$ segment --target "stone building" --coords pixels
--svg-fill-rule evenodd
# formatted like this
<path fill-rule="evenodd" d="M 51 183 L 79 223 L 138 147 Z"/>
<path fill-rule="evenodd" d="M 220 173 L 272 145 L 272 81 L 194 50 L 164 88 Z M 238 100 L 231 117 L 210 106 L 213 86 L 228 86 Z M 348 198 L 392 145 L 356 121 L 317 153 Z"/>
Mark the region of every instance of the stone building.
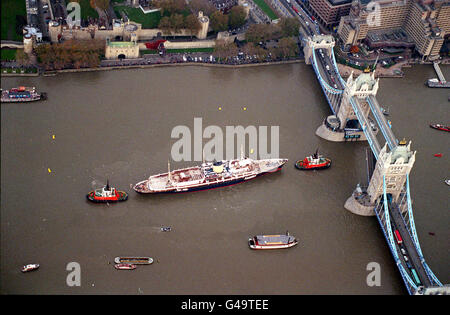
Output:
<path fill-rule="evenodd" d="M 375 14 L 374 7 L 369 7 L 369 0 L 360 0 L 352 4 L 349 15 L 341 18 L 338 29 L 338 34 L 344 45 L 356 45 L 365 40 L 370 33 L 377 32 L 391 32 L 396 30 L 400 30 L 405 32 L 410 40 L 414 42 L 416 51 L 421 55 L 423 59 L 432 60 L 438 58 L 440 50 L 444 41 L 444 37 L 450 34 L 450 2 L 447 0 L 379 0 L 373 3 L 378 4 L 379 15 Z"/>
<path fill-rule="evenodd" d="M 139 57 L 139 46 L 137 42 L 137 38 L 135 34 L 131 34 L 131 41 L 110 41 L 110 39 L 106 39 L 105 54 L 105 59 L 131 59 Z"/>

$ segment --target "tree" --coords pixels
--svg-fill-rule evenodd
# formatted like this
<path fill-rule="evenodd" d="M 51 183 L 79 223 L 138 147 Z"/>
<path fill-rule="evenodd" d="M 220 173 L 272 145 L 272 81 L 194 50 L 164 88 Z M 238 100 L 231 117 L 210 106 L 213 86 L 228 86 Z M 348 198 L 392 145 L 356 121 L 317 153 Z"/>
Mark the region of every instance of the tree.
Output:
<path fill-rule="evenodd" d="M 210 17 L 210 25 L 214 32 L 219 32 L 224 31 L 228 29 L 228 16 L 223 14 L 221 11 L 215 11 Z"/>
<path fill-rule="evenodd" d="M 299 49 L 297 44 L 295 40 L 291 37 L 284 37 L 279 40 L 278 46 L 279 52 L 279 56 L 285 58 L 297 55 L 299 53 Z"/>
<path fill-rule="evenodd" d="M 211 16 L 214 12 L 218 11 L 217 10 L 213 4 L 208 0 L 191 0 L 190 2 L 190 6 L 194 12 L 198 12 L 201 11 L 207 16 Z"/>
<path fill-rule="evenodd" d="M 171 22 L 170 21 L 169 17 L 166 16 L 161 18 L 159 23 L 158 28 L 162 30 L 162 32 L 168 34 L 172 34 Z"/>
<path fill-rule="evenodd" d="M 185 27 L 185 28 L 191 32 L 191 39 L 193 35 L 199 33 L 197 32 L 201 29 L 201 25 L 199 21 L 195 15 L 191 14 L 187 16 L 184 21 Z"/>
<path fill-rule="evenodd" d="M 174 14 L 172 14 L 169 19 L 170 20 L 171 28 L 172 29 L 174 33 L 181 33 L 181 31 L 184 27 L 184 19 L 183 15 L 176 13 Z"/>
<path fill-rule="evenodd" d="M 25 53 L 23 49 L 17 49 L 15 56 L 15 58 L 16 62 L 22 66 L 26 66 L 30 64 L 30 57 Z"/>
<path fill-rule="evenodd" d="M 229 18 L 229 27 L 234 29 L 240 27 L 245 24 L 246 15 L 244 7 L 238 5 L 233 7 L 232 8 L 228 14 Z"/>
<path fill-rule="evenodd" d="M 154 0 L 153 3 L 156 7 L 161 8 L 161 14 L 164 15 L 171 15 L 175 13 L 180 13 L 186 10 L 186 4 L 185 0 Z"/>
<path fill-rule="evenodd" d="M 223 40 L 216 40 L 213 55 L 221 59 L 228 59 L 231 57 L 236 56 L 238 52 L 238 48 L 237 47 L 233 42 L 229 43 Z"/>
<path fill-rule="evenodd" d="M 91 7 L 95 9 L 96 7 L 102 10 L 104 10 L 108 9 L 110 4 L 110 0 L 90 0 L 90 3 Z"/>
<path fill-rule="evenodd" d="M 281 19 L 279 23 L 282 33 L 282 35 L 286 37 L 293 36 L 298 36 L 299 34 L 300 23 L 298 19 L 294 18 L 281 18 Z"/>

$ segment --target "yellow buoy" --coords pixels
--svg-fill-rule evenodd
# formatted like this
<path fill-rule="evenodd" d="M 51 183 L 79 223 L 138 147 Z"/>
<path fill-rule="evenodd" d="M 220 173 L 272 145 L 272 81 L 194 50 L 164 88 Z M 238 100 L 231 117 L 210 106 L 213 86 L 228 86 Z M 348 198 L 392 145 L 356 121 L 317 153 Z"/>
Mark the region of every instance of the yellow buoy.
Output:
<path fill-rule="evenodd" d="M 221 106 L 220 108 L 219 106 L 219 110 L 222 110 Z"/>
<path fill-rule="evenodd" d="M 52 139 L 55 139 L 55 135 L 52 135 Z"/>
<path fill-rule="evenodd" d="M 51 173 L 51 169 L 49 168 L 48 167 L 48 172 Z"/>
<path fill-rule="evenodd" d="M 246 111 L 246 107 L 244 107 L 243 110 Z"/>

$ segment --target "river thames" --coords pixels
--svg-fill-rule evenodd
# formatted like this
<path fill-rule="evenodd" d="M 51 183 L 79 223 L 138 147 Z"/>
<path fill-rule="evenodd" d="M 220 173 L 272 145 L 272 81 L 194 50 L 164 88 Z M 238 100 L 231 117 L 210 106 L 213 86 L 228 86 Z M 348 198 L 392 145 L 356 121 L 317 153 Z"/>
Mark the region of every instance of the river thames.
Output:
<path fill-rule="evenodd" d="M 6 294 L 337 294 L 407 294 L 376 217 L 357 216 L 344 209 L 343 205 L 357 184 L 367 185 L 364 142 L 332 143 L 317 137 L 314 131 L 331 112 L 311 67 L 302 63 L 233 69 L 191 66 L 62 74 L 51 77 L 1 77 L 2 89 L 23 85 L 47 92 L 48 100 L 29 104 L 1 104 L 1 293 Z M 443 181 L 449 177 L 450 134 L 429 128 L 430 123 L 449 124 L 449 89 L 431 89 L 424 85 L 425 80 L 436 76 L 431 65 L 407 68 L 403 79 L 381 79 L 377 97 L 381 105 L 389 110 L 393 131 L 398 138 L 412 141 L 412 149 L 417 151 L 415 164 L 410 175 L 415 224 L 424 256 L 429 266 L 442 283 L 449 283 L 449 187 Z M 138 195 L 130 187 L 152 174 L 166 172 L 172 146 L 177 139 L 170 138 L 174 127 L 184 125 L 193 130 L 196 116 L 205 126 L 279 126 L 279 155 L 289 160 L 282 170 L 238 185 L 194 193 L 166 195 Z M 291 249 L 276 251 L 251 251 L 246 240 L 252 235 L 283 233 L 287 231 L 299 239 L 299 244 Z M 102 187 L 108 178 L 112 186 L 129 193 L 128 201 L 117 204 L 90 204 L 85 196 L 90 190 Z M 301 172 L 294 168 L 295 161 L 313 153 L 317 148 L 334 162 L 330 169 L 318 172 Z M 151 256 L 156 262 L 132 271 L 116 271 L 113 262 L 115 256 Z M 381 268 L 381 286 L 367 286 L 367 264 L 377 262 Z M 80 286 L 69 286 L 67 264 L 77 262 L 81 269 Z M 39 271 L 22 274 L 19 268 L 28 263 L 40 263 Z M 195 165 L 202 162 L 171 162 L 172 169 Z M 442 67 L 445 76 L 450 79 L 450 66 Z M 171 226 L 171 232 L 161 232 L 161 226 Z M 434 157 L 434 153 L 442 153 L 442 158 Z"/>

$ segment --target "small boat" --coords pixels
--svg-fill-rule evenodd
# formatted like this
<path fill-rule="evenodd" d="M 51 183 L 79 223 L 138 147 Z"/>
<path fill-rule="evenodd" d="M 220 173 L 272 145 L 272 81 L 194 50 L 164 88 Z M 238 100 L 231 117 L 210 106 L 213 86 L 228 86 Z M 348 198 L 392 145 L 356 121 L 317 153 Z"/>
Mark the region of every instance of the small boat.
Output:
<path fill-rule="evenodd" d="M 450 126 L 446 126 L 439 124 L 430 124 L 430 127 L 438 130 L 450 132 Z"/>
<path fill-rule="evenodd" d="M 39 264 L 30 264 L 23 266 L 21 270 L 23 272 L 27 272 L 35 270 L 39 268 Z"/>
<path fill-rule="evenodd" d="M 149 257 L 117 257 L 113 260 L 117 264 L 124 264 L 143 265 L 148 265 L 153 263 L 153 259 Z"/>
<path fill-rule="evenodd" d="M 331 159 L 327 158 L 325 158 L 321 155 L 318 154 L 318 150 L 316 150 L 316 152 L 312 155 L 307 157 L 302 160 L 298 160 L 295 164 L 295 167 L 300 170 L 316 170 L 329 168 L 331 165 Z"/>
<path fill-rule="evenodd" d="M 298 244 L 298 240 L 293 236 L 292 236 L 287 232 L 283 235 L 257 235 L 253 237 L 248 240 L 249 247 L 252 249 L 280 249 L 289 248 L 294 246 Z"/>
<path fill-rule="evenodd" d="M 114 267 L 118 270 L 132 270 L 136 269 L 136 265 L 132 264 L 125 263 L 121 263 L 119 264 L 115 264 Z"/>
<path fill-rule="evenodd" d="M 167 232 L 171 231 L 171 227 L 161 227 L 161 231 L 166 232 Z"/>
<path fill-rule="evenodd" d="M 385 109 L 382 107 L 380 107 L 380 109 L 383 115 L 388 116 L 389 115 L 389 111 Z"/>
<path fill-rule="evenodd" d="M 450 179 L 446 179 L 445 182 L 446 184 L 450 186 Z"/>
<path fill-rule="evenodd" d="M 437 153 L 433 155 L 436 157 L 442 157 L 442 153 Z"/>
<path fill-rule="evenodd" d="M 109 186 L 109 181 L 107 181 L 107 183 L 103 188 L 94 190 L 94 191 L 89 192 L 86 196 L 89 201 L 101 203 L 112 202 L 116 202 L 123 201 L 127 200 L 128 196 L 126 192 L 116 190 L 116 189 Z"/>
<path fill-rule="evenodd" d="M 38 93 L 35 87 L 30 87 L 20 86 L 20 87 L 9 89 L 11 90 L 1 90 L 1 102 L 29 102 L 41 100 L 46 100 L 46 93 Z"/>

